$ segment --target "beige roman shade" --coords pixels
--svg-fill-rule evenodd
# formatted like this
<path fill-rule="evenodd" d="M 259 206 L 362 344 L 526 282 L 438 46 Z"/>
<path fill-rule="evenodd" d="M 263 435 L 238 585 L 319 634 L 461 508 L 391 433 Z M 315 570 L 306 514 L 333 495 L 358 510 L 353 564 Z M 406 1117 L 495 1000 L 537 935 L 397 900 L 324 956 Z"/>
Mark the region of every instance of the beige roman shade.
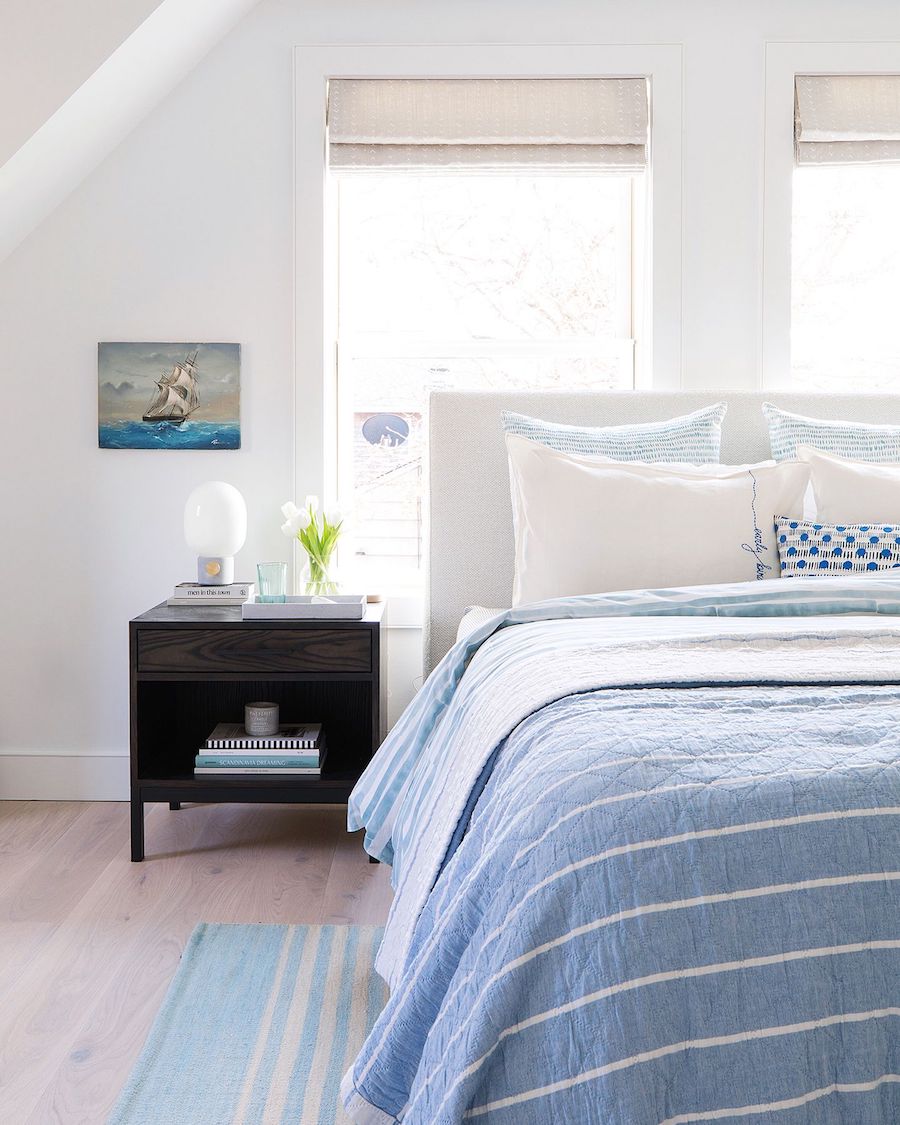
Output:
<path fill-rule="evenodd" d="M 426 171 L 509 169 L 522 166 L 565 167 L 574 165 L 636 171 L 646 165 L 648 129 L 647 81 L 642 78 L 608 79 L 333 79 L 329 82 L 328 105 L 329 165 L 339 171 L 406 168 Z"/>
<path fill-rule="evenodd" d="M 795 80 L 795 149 L 797 164 L 804 165 L 873 163 L 900 163 L 900 75 L 871 75 L 815 75 L 797 76 Z"/>

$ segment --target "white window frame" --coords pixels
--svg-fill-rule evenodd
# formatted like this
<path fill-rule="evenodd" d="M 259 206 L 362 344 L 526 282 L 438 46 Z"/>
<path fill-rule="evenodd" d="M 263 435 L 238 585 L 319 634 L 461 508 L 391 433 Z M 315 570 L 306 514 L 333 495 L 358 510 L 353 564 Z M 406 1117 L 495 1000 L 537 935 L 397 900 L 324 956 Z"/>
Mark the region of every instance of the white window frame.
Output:
<path fill-rule="evenodd" d="M 641 354 L 635 356 L 636 371 L 653 373 L 637 385 L 657 389 L 677 389 L 682 383 L 682 47 L 675 44 L 623 45 L 578 45 L 299 45 L 294 52 L 295 128 L 295 335 L 294 339 L 295 433 L 294 470 L 297 496 L 312 490 L 331 497 L 337 485 L 337 422 L 338 394 L 332 345 L 336 337 L 334 218 L 329 209 L 326 187 L 326 139 L 323 128 L 328 81 L 333 78 L 562 78 L 647 77 L 651 86 L 650 185 L 647 202 L 648 254 L 635 247 L 634 261 L 647 260 L 643 307 L 633 311 L 642 319 L 635 332 Z"/>
<path fill-rule="evenodd" d="M 765 388 L 790 388 L 792 381 L 791 354 L 791 253 L 794 156 L 794 79 L 797 74 L 873 74 L 900 73 L 900 42 L 814 43 L 770 42 L 766 48 L 765 100 L 765 137 L 763 178 L 762 259 L 760 309 L 761 364 L 760 385 Z"/>

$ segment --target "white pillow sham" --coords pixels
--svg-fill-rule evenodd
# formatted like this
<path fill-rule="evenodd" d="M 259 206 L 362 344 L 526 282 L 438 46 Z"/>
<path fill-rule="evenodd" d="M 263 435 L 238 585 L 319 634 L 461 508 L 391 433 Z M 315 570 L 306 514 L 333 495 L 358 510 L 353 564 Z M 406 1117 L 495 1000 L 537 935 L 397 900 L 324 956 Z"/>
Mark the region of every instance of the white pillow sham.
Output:
<path fill-rule="evenodd" d="M 816 518 L 826 523 L 900 523 L 900 464 L 882 463 L 855 460 L 806 446 L 798 446 L 797 453 L 800 460 L 810 466 L 812 488 L 815 501 Z"/>
<path fill-rule="evenodd" d="M 810 467 L 800 462 L 746 466 L 677 467 L 612 461 L 604 458 L 565 454 L 515 435 L 507 435 L 515 535 L 515 573 L 512 605 L 558 597 L 616 590 L 716 583 L 780 577 L 774 530 L 775 515 L 801 516 Z"/>

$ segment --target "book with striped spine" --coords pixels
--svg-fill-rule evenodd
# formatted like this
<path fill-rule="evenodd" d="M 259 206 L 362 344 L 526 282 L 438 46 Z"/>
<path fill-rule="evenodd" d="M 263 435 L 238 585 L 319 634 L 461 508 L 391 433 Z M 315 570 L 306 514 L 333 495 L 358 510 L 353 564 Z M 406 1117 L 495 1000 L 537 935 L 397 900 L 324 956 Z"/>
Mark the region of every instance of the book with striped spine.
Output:
<path fill-rule="evenodd" d="M 322 724 L 289 724 L 280 726 L 277 735 L 261 736 L 250 736 L 241 723 L 219 723 L 204 743 L 206 749 L 219 751 L 310 750 L 319 750 L 322 739 Z"/>

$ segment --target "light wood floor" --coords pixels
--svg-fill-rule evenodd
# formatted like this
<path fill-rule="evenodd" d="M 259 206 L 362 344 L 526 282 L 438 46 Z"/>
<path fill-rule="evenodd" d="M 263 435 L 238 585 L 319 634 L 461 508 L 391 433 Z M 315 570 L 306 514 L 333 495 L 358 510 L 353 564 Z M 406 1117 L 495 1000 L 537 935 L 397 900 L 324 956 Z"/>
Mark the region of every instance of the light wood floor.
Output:
<path fill-rule="evenodd" d="M 367 863 L 359 836 L 346 834 L 344 807 L 186 806 L 176 813 L 161 805 L 147 808 L 147 860 L 137 865 L 129 862 L 128 806 L 114 803 L 0 802 L 0 1122 L 5 1125 L 102 1125 L 138 1053 L 190 933 L 196 922 L 355 923 L 382 924 L 391 898 L 388 868 Z"/>

